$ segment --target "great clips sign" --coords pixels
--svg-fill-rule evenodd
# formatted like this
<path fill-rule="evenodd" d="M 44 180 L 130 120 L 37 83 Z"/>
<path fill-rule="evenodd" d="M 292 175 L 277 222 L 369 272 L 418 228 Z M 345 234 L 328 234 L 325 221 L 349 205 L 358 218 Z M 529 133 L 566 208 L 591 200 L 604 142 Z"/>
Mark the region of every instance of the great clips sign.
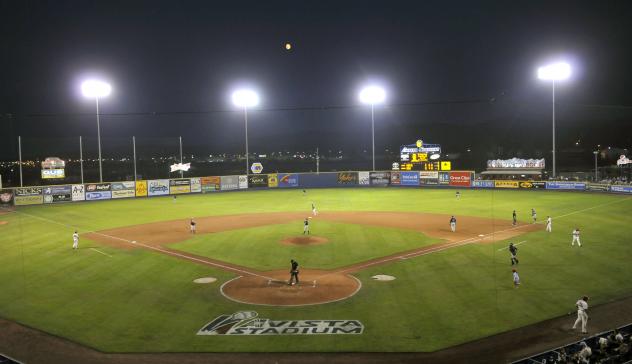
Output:
<path fill-rule="evenodd" d="M 449 172 L 449 186 L 470 187 L 471 185 L 472 177 L 472 173 L 470 172 L 461 172 L 456 171 L 452 172 Z"/>

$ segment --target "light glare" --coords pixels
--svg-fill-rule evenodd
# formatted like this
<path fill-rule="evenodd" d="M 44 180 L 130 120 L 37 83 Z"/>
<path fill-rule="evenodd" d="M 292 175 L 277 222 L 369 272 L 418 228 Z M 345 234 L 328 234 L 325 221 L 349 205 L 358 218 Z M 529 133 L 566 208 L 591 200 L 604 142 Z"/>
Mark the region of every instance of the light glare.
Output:
<path fill-rule="evenodd" d="M 98 80 L 87 80 L 82 83 L 81 88 L 82 92 L 85 97 L 94 98 L 107 97 L 111 92 L 111 85 L 105 82 Z"/>
<path fill-rule="evenodd" d="M 386 94 L 384 89 L 380 87 L 376 86 L 368 86 L 361 90 L 360 95 L 359 93 L 359 98 L 362 103 L 369 104 L 378 104 L 384 102 L 386 97 Z"/>
<path fill-rule="evenodd" d="M 564 62 L 559 62 L 538 68 L 538 78 L 542 80 L 564 80 L 569 78 L 571 74 L 571 68 L 569 64 Z"/>
<path fill-rule="evenodd" d="M 235 91 L 232 95 L 232 100 L 235 105 L 241 107 L 252 107 L 258 105 L 259 101 L 259 98 L 256 92 L 249 90 L 243 89 L 245 90 L 239 90 Z"/>

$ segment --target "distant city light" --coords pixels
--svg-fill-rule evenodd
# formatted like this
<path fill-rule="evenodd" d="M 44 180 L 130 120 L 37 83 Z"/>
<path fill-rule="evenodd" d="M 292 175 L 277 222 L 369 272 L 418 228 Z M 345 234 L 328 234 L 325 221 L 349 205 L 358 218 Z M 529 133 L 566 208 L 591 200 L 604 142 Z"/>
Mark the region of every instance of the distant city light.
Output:
<path fill-rule="evenodd" d="M 564 62 L 559 62 L 538 68 L 538 78 L 542 80 L 554 80 L 552 81 L 560 80 L 564 80 L 569 78 L 571 74 L 571 69 L 570 65 Z"/>
<path fill-rule="evenodd" d="M 259 101 L 259 97 L 257 93 L 252 90 L 244 89 L 233 92 L 232 96 L 232 100 L 235 105 L 241 107 L 252 107 L 258 105 Z"/>
<path fill-rule="evenodd" d="M 105 82 L 98 80 L 87 80 L 82 83 L 81 87 L 82 93 L 85 97 L 92 98 L 99 98 L 108 96 L 111 92 L 111 85 Z"/>
<path fill-rule="evenodd" d="M 362 103 L 375 105 L 384 102 L 386 98 L 386 93 L 384 89 L 378 86 L 369 86 L 362 89 L 359 95 L 359 99 Z"/>

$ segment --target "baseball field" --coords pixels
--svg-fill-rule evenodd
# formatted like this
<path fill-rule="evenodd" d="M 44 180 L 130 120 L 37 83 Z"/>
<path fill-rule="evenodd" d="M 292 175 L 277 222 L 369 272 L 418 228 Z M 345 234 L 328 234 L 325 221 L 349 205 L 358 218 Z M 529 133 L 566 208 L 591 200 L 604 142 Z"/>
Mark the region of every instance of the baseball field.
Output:
<path fill-rule="evenodd" d="M 630 234 L 632 223 L 632 198 L 617 195 L 540 191 L 462 190 L 462 198 L 456 200 L 454 190 L 406 188 L 344 188 L 303 190 L 295 189 L 218 193 L 165 197 L 24 207 L 0 214 L 0 311 L 3 317 L 106 352 L 349 352 L 434 351 L 569 313 L 578 297 L 589 294 L 592 306 L 632 295 Z M 507 243 L 517 244 L 521 285 L 514 289 Z M 288 285 L 290 258 L 300 262 L 299 285 Z M 582 247 L 571 247 L 571 231 L 577 227 L 581 230 Z M 552 233 L 546 232 L 542 223 L 549 214 L 553 220 Z M 79 249 L 72 250 L 72 234 L 76 229 L 80 236 Z M 450 232 L 450 215 L 457 217 L 457 232 Z M 519 225 L 512 226 L 511 211 L 517 210 Z M 189 232 L 190 218 L 196 219 L 197 233 Z M 305 218 L 310 222 L 310 236 L 302 232 Z M 531 209 L 537 210 L 538 224 L 532 224 Z M 394 277 L 391 281 L 374 279 L 378 274 Z M 318 215 L 312 215 L 311 203 L 317 206 Z M 214 278 L 198 284 L 198 278 Z"/>

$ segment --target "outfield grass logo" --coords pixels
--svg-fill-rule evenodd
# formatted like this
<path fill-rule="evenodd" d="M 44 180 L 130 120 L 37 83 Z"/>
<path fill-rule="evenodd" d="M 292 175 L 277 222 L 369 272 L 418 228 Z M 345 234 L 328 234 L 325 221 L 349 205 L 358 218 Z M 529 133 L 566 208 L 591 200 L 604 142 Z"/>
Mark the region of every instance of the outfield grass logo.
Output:
<path fill-rule="evenodd" d="M 198 331 L 197 335 L 305 335 L 340 334 L 362 334 L 364 329 L 363 324 L 356 320 L 274 320 L 258 318 L 258 313 L 254 311 L 240 311 L 229 315 L 222 315 L 216 318 Z"/>

